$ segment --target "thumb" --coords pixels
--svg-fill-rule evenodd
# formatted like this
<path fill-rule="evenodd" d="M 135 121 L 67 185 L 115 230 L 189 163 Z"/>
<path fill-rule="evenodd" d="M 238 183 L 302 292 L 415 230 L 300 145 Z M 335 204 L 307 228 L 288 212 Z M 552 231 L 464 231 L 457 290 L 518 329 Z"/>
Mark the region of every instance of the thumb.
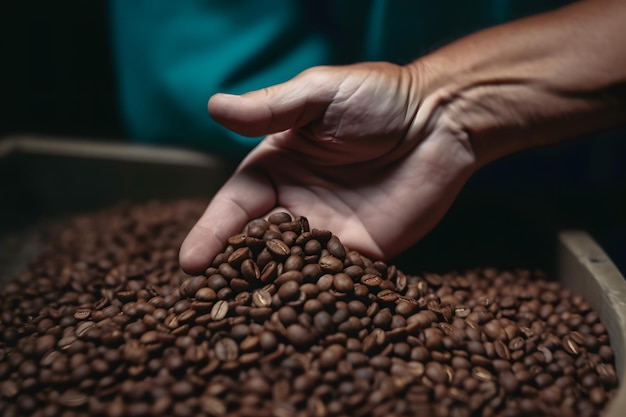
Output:
<path fill-rule="evenodd" d="M 209 99 L 208 110 L 213 119 L 224 126 L 244 136 L 260 136 L 283 131 L 292 128 L 299 128 L 323 116 L 324 112 L 334 97 L 340 81 L 331 76 L 332 72 L 328 71 L 323 67 L 315 67 L 300 74 L 287 82 L 247 93 L 240 96 L 228 94 L 216 94 Z"/>

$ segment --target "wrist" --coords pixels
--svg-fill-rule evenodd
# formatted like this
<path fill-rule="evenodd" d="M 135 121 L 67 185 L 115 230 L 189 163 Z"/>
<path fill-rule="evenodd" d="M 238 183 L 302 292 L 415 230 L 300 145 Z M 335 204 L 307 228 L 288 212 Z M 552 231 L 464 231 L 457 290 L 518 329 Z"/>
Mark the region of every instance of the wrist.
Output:
<path fill-rule="evenodd" d="M 495 73 L 487 66 L 479 62 L 459 62 L 444 55 L 440 56 L 433 54 L 424 57 L 410 64 L 411 71 L 419 77 L 422 99 L 416 119 L 418 125 L 427 132 L 441 131 L 449 132 L 474 155 L 475 169 L 508 154 L 528 148 L 555 142 L 550 134 L 552 129 L 545 125 L 543 129 L 536 129 L 542 110 L 538 107 L 532 107 L 531 103 L 542 102 L 542 109 L 552 101 L 557 109 L 559 98 L 544 90 L 541 84 L 536 84 L 523 77 L 516 77 L 513 72 L 507 76 Z"/>

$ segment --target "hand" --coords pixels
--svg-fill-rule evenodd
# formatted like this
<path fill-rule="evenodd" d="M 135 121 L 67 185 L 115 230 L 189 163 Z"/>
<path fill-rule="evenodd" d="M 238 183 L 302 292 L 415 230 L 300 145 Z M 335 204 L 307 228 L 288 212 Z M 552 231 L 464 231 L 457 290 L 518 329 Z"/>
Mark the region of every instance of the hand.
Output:
<path fill-rule="evenodd" d="M 475 168 L 474 154 L 465 137 L 437 109 L 440 103 L 429 102 L 424 86 L 424 73 L 415 66 L 401 66 L 385 63 L 365 63 L 341 67 L 316 67 L 302 73 L 288 82 L 239 96 L 218 94 L 209 99 L 209 112 L 216 121 L 241 134 L 253 136 L 268 135 L 244 160 L 233 175 L 215 196 L 182 245 L 180 255 L 181 266 L 189 273 L 201 272 L 224 247 L 229 236 L 240 232 L 248 221 L 281 210 L 307 217 L 312 227 L 330 230 L 338 236 L 346 246 L 376 259 L 386 259 L 398 254 L 424 236 L 443 216 Z"/>

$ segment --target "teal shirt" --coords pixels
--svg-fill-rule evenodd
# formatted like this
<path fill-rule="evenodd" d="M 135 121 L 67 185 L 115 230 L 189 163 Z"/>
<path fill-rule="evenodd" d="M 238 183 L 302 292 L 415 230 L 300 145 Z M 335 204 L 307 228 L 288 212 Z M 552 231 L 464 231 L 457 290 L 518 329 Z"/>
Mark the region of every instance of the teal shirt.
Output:
<path fill-rule="evenodd" d="M 384 60 L 404 64 L 437 47 L 481 28 L 557 6 L 563 1 L 518 0 L 430 1 L 354 0 L 335 1 L 325 0 L 182 0 L 111 0 L 110 7 L 112 42 L 117 73 L 121 111 L 130 138 L 136 141 L 193 147 L 231 158 L 240 158 L 259 142 L 260 138 L 247 138 L 228 131 L 212 121 L 206 110 L 207 99 L 215 92 L 242 93 L 286 81 L 305 69 L 313 66 Z"/>

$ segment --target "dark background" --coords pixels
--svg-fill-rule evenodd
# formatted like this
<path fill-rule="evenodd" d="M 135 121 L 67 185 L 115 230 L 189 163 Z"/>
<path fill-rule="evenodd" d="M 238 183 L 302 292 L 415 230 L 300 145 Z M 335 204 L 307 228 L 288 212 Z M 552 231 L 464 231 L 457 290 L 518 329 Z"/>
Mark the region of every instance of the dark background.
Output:
<path fill-rule="evenodd" d="M 108 34 L 107 2 L 102 0 L 76 1 L 27 1 L 3 0 L 0 4 L 0 75 L 1 106 L 0 121 L 0 137 L 12 133 L 37 133 L 68 136 L 119 138 L 124 136 L 122 125 L 116 102 L 116 88 Z"/>
<path fill-rule="evenodd" d="M 626 155 L 626 130 L 618 129 L 589 138 L 583 138 L 559 147 L 532 150 L 500 160 L 478 172 L 470 182 L 449 214 L 429 236 L 397 261 L 402 263 L 423 264 L 438 269 L 457 266 L 450 262 L 452 252 L 460 265 L 478 263 L 477 247 L 489 247 L 492 264 L 528 263 L 551 248 L 550 233 L 561 228 L 582 228 L 590 232 L 606 250 L 621 270 L 626 271 Z M 127 141 L 117 103 L 115 79 L 108 29 L 107 2 L 103 0 L 53 2 L 3 0 L 0 4 L 0 107 L 0 137 L 15 134 L 39 134 L 72 138 L 95 138 L 119 142 Z M 505 246 L 497 239 L 505 233 L 515 244 Z M 11 224 L 11 219 L 4 218 L 4 223 Z"/>

